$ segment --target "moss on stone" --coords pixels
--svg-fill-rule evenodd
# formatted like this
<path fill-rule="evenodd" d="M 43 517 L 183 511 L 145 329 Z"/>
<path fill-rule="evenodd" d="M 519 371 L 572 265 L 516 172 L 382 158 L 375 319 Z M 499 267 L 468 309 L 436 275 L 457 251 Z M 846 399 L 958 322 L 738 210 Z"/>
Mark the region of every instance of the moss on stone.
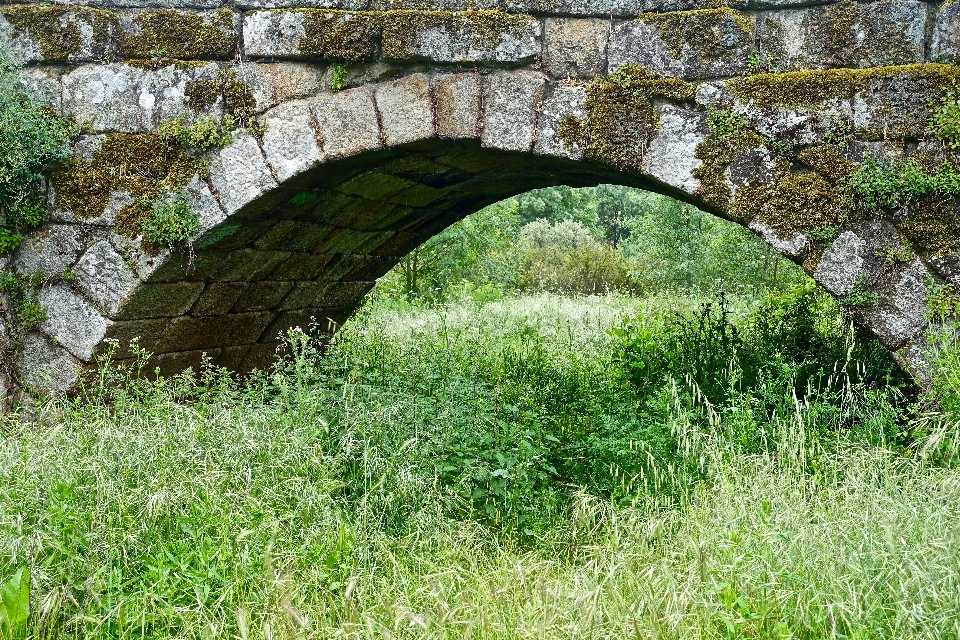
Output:
<path fill-rule="evenodd" d="M 684 46 L 688 46 L 707 58 L 719 58 L 729 55 L 729 45 L 724 38 L 718 38 L 713 27 L 735 27 L 743 38 L 752 40 L 753 24 L 747 16 L 727 7 L 662 13 L 645 13 L 638 17 L 638 21 L 656 26 L 670 54 L 676 59 L 681 59 Z"/>
<path fill-rule="evenodd" d="M 897 225 L 899 231 L 917 251 L 929 254 L 954 253 L 960 251 L 960 214 L 957 210 L 957 204 L 954 198 L 933 195 L 920 197 L 909 205 L 909 218 Z"/>
<path fill-rule="evenodd" d="M 727 81 L 727 85 L 734 97 L 744 103 L 752 102 L 761 108 L 817 108 L 830 99 L 850 99 L 854 88 L 850 70 L 826 70 L 824 71 L 806 71 L 775 74 L 765 73 L 742 78 L 735 78 Z"/>
<path fill-rule="evenodd" d="M 489 10 L 454 12 L 444 11 L 417 11 L 398 10 L 385 12 L 383 16 L 383 55 L 387 58 L 402 58 L 409 57 L 421 38 L 424 31 L 432 29 L 444 29 L 452 33 L 470 34 L 479 47 L 493 48 L 500 44 L 505 36 L 510 36 L 518 40 L 522 39 L 530 25 L 535 22 L 535 18 L 525 15 L 508 13 L 496 10 Z"/>
<path fill-rule="evenodd" d="M 848 178 L 854 169 L 854 164 L 843 157 L 833 145 L 820 145 L 804 149 L 796 154 L 796 159 L 809 168 L 819 173 L 834 184 L 840 184 Z"/>
<path fill-rule="evenodd" d="M 117 133 L 106 136 L 101 145 L 93 154 L 90 162 L 74 159 L 70 165 L 53 173 L 50 178 L 56 195 L 54 204 L 57 208 L 70 211 L 77 220 L 96 218 L 103 214 L 113 192 L 128 192 L 135 201 L 117 213 L 115 224 L 116 233 L 135 238 L 140 232 L 140 223 L 150 214 L 153 201 L 188 184 L 195 174 L 206 174 L 206 165 L 202 160 L 191 156 L 183 149 L 171 149 L 155 134 L 129 134 Z"/>
<path fill-rule="evenodd" d="M 765 140 L 752 130 L 742 130 L 735 135 L 722 137 L 713 132 L 695 148 L 694 155 L 702 163 L 691 172 L 700 182 L 697 194 L 706 204 L 717 210 L 725 212 L 729 210 L 732 194 L 727 178 L 727 170 L 739 153 L 755 148 L 765 147 Z"/>
<path fill-rule="evenodd" d="M 304 36 L 298 41 L 298 48 L 302 55 L 335 60 L 358 61 L 372 60 L 375 56 L 382 25 L 376 13 L 307 9 L 298 9 L 304 16 Z"/>
<path fill-rule="evenodd" d="M 659 124 L 659 114 L 652 100 L 659 98 L 678 101 L 692 101 L 695 91 L 693 85 L 678 79 L 659 76 L 641 67 L 629 65 L 618 69 L 607 77 L 596 78 L 587 85 L 586 109 L 588 116 L 586 122 L 570 116 L 562 120 L 558 137 L 569 147 L 579 146 L 588 158 L 607 163 L 620 168 L 641 169 L 648 145 Z"/>
<path fill-rule="evenodd" d="M 773 183 L 766 185 L 748 185 L 737 189 L 731 211 L 734 218 L 745 222 L 756 219 L 772 228 L 782 237 L 788 237 L 803 232 L 826 227 L 839 227 L 846 219 L 845 200 L 840 190 L 821 176 L 811 172 L 791 172 L 780 175 Z"/>
<path fill-rule="evenodd" d="M 179 59 L 232 59 L 238 50 L 238 35 L 235 25 L 235 13 L 227 8 L 210 13 L 195 13 L 166 9 L 142 11 L 131 20 L 133 30 L 129 32 L 122 30 L 117 34 L 117 51 L 124 59 L 156 59 L 157 57 Z"/>
<path fill-rule="evenodd" d="M 245 126 L 248 119 L 256 112 L 256 100 L 249 85 L 239 80 L 233 69 L 221 69 L 215 78 L 202 79 L 186 83 L 185 94 L 189 101 L 191 108 L 198 113 L 206 112 L 209 108 L 222 101 L 225 115 L 233 119 L 235 123 Z"/>
<path fill-rule="evenodd" d="M 0 14 L 17 29 L 27 33 L 38 42 L 41 55 L 49 62 L 66 61 L 82 51 L 83 39 L 78 21 L 92 26 L 92 44 L 95 49 L 108 50 L 111 28 L 117 23 L 117 14 L 107 11 L 81 7 L 59 6 L 37 6 L 15 5 L 0 8 Z"/>

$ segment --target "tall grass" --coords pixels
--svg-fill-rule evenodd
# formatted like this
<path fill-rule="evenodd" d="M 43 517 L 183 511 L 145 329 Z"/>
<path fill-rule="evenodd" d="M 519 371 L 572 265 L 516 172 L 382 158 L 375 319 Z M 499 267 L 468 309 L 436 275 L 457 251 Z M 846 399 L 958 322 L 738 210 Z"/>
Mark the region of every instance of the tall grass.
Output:
<path fill-rule="evenodd" d="M 907 449 L 862 434 L 896 431 L 899 415 L 894 391 L 841 375 L 817 394 L 789 398 L 766 414 L 744 393 L 722 406 L 711 403 L 692 379 L 664 380 L 655 392 L 641 392 L 629 381 L 615 327 L 657 322 L 694 303 L 538 296 L 465 308 L 398 311 L 370 309 L 345 328 L 322 357 L 304 334 L 290 333 L 294 356 L 257 380 L 240 385 L 218 371 L 148 383 L 110 371 L 77 399 L 55 398 L 39 406 L 32 421 L 4 423 L 0 437 L 0 583 L 22 568 L 30 572 L 30 618 L 21 628 L 0 630 L 2 638 L 960 638 L 960 470 L 929 461 L 920 442 Z M 767 446 L 745 448 L 736 435 L 750 424 Z M 887 425 L 877 431 L 858 428 L 871 421 Z"/>

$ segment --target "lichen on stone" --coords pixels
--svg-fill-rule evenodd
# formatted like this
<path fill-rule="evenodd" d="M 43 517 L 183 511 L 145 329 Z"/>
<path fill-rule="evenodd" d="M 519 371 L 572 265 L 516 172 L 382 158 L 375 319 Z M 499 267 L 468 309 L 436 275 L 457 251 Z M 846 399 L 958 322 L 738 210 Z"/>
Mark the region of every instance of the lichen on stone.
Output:
<path fill-rule="evenodd" d="M 238 79 L 234 69 L 226 68 L 221 70 L 215 78 L 206 78 L 186 83 L 185 92 L 191 108 L 198 113 L 206 112 L 209 108 L 222 101 L 224 115 L 229 117 L 238 125 L 245 126 L 249 118 L 254 114 L 256 107 L 256 100 L 249 85 Z"/>
<path fill-rule="evenodd" d="M 682 80 L 659 76 L 641 67 L 628 65 L 619 68 L 608 76 L 595 79 L 588 84 L 586 105 L 587 119 L 583 121 L 573 116 L 565 117 L 560 124 L 559 138 L 570 148 L 578 146 L 588 158 L 607 163 L 620 168 L 642 169 L 644 156 L 659 123 L 659 114 L 653 100 L 660 98 L 679 102 L 693 100 L 694 86 Z"/>
<path fill-rule="evenodd" d="M 303 25 L 304 33 L 298 43 L 299 52 L 306 56 L 328 59 L 350 61 L 364 61 L 373 59 L 377 52 L 377 41 L 380 35 L 382 24 L 375 13 L 309 9 L 297 9 L 304 17 Z"/>
<path fill-rule="evenodd" d="M 139 12 L 132 20 L 132 31 L 121 30 L 117 36 L 117 51 L 124 59 L 147 59 L 159 57 L 178 59 L 232 59 L 238 50 L 238 34 L 234 24 L 235 13 L 227 8 L 204 14 L 164 9 Z"/>
<path fill-rule="evenodd" d="M 77 20 L 92 25 L 92 46 L 102 49 L 108 49 L 111 30 L 117 20 L 117 14 L 108 11 L 83 7 L 61 6 L 40 6 L 14 5 L 0 8 L 0 14 L 17 29 L 27 33 L 38 42 L 40 53 L 48 61 L 67 61 L 82 51 L 83 40 Z"/>
<path fill-rule="evenodd" d="M 765 146 L 766 141 L 754 131 L 745 129 L 735 135 L 722 137 L 713 132 L 696 147 L 694 155 L 702 163 L 691 172 L 701 183 L 696 194 L 703 202 L 718 211 L 725 212 L 729 210 L 732 194 L 727 178 L 726 172 L 739 153 L 752 149 Z"/>
<path fill-rule="evenodd" d="M 451 32 L 461 34 L 469 34 L 478 46 L 493 48 L 500 44 L 506 35 L 518 40 L 522 39 L 527 29 L 535 19 L 526 15 L 508 13 L 496 10 L 483 10 L 458 12 L 440 11 L 418 11 L 396 10 L 383 13 L 383 55 L 387 58 L 404 58 L 409 56 L 424 31 L 432 29 L 445 29 Z"/>
<path fill-rule="evenodd" d="M 638 17 L 638 21 L 656 26 L 670 54 L 676 59 L 681 59 L 685 45 L 696 50 L 703 56 L 709 58 L 719 58 L 729 54 L 729 43 L 718 37 L 714 30 L 716 26 L 735 26 L 744 38 L 752 38 L 753 26 L 750 20 L 744 15 L 728 7 L 661 13 L 645 13 Z"/>

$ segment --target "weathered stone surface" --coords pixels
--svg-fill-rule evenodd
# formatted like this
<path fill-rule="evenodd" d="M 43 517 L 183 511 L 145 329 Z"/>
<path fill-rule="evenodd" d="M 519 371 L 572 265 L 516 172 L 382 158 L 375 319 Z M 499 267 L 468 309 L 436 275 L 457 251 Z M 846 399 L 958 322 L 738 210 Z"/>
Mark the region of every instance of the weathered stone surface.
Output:
<path fill-rule="evenodd" d="M 263 151 L 267 162 L 277 180 L 282 182 L 320 163 L 324 159 L 317 142 L 317 134 L 310 102 L 303 100 L 285 103 L 265 113 L 267 128 L 262 139 Z"/>
<path fill-rule="evenodd" d="M 233 305 L 249 286 L 248 282 L 219 282 L 210 284 L 203 292 L 191 309 L 190 314 L 194 316 L 217 316 L 227 314 Z"/>
<path fill-rule="evenodd" d="M 423 59 L 444 63 L 475 63 L 479 62 L 516 63 L 529 60 L 540 53 L 541 23 L 533 17 L 483 12 L 465 12 L 444 14 L 427 14 L 427 18 L 415 19 L 404 15 L 385 21 L 383 32 L 383 56 L 388 59 Z"/>
<path fill-rule="evenodd" d="M 248 85 L 257 103 L 256 111 L 261 113 L 283 102 L 309 97 L 320 93 L 329 87 L 329 81 L 326 77 L 328 71 L 327 67 L 308 63 L 292 62 L 282 62 L 280 63 L 253 63 L 241 66 L 237 72 L 237 78 Z"/>
<path fill-rule="evenodd" d="M 75 357 L 86 361 L 90 360 L 94 349 L 104 337 L 109 322 L 86 300 L 61 284 L 41 289 L 39 298 L 42 305 L 46 308 L 48 319 L 42 323 L 41 329 L 71 353 Z"/>
<path fill-rule="evenodd" d="M 575 85 L 567 86 L 560 85 L 553 88 L 551 95 L 545 99 L 537 123 L 537 132 L 534 152 L 538 154 L 549 155 L 578 159 L 583 156 L 583 152 L 578 143 L 568 143 L 560 138 L 561 123 L 565 117 L 570 116 L 585 120 L 587 116 L 585 106 L 587 95 L 584 87 Z"/>
<path fill-rule="evenodd" d="M 939 95 L 944 84 L 950 84 L 960 75 L 955 67 L 940 65 L 928 65 L 922 68 L 908 67 L 883 69 L 875 71 L 864 72 L 857 91 L 853 95 L 851 121 L 858 135 L 869 140 L 910 139 L 918 140 L 925 138 L 930 115 L 928 101 L 931 95 Z"/>
<path fill-rule="evenodd" d="M 264 281 L 252 283 L 232 307 L 231 312 L 235 313 L 268 310 L 277 306 L 280 302 L 293 287 L 294 283 L 287 281 Z"/>
<path fill-rule="evenodd" d="M 930 57 L 935 62 L 951 62 L 955 64 L 960 60 L 960 3 L 955 2 L 940 6 L 933 29 Z"/>
<path fill-rule="evenodd" d="M 232 252 L 209 277 L 215 282 L 240 281 L 250 281 L 263 279 L 269 276 L 274 269 L 289 258 L 289 252 L 269 251 L 256 251 L 252 249 L 246 248 Z"/>
<path fill-rule="evenodd" d="M 27 335 L 24 340 L 24 346 L 17 359 L 17 371 L 19 378 L 30 390 L 43 391 L 49 393 L 56 393 L 68 390 L 77 379 L 80 362 L 65 349 L 54 345 L 46 338 L 38 333 L 34 332 Z"/>
<path fill-rule="evenodd" d="M 590 16 L 606 17 L 615 16 L 635 16 L 644 11 L 654 10 L 646 5 L 654 0 L 505 0 L 505 8 L 510 11 L 541 13 L 552 15 Z"/>
<path fill-rule="evenodd" d="M 36 232 L 27 236 L 13 254 L 12 265 L 17 273 L 28 275 L 40 272 L 49 276 L 60 275 L 75 262 L 83 248 L 83 235 L 80 229 L 73 225 L 50 224 Z"/>
<path fill-rule="evenodd" d="M 843 231 L 833 242 L 824 253 L 814 273 L 814 279 L 822 286 L 835 296 L 841 297 L 850 293 L 857 281 L 863 270 L 864 261 L 863 254 L 866 248 L 866 242 L 852 231 Z"/>
<path fill-rule="evenodd" d="M 375 100 L 380 115 L 384 141 L 387 146 L 392 146 L 432 137 L 434 133 L 434 118 L 427 78 L 422 74 L 415 74 L 396 81 L 382 84 L 375 90 Z"/>
<path fill-rule="evenodd" d="M 22 5 L 0 6 L 0 39 L 10 42 L 10 54 L 17 60 L 23 63 L 45 62 L 50 63 L 63 62 L 78 63 L 106 59 L 112 51 L 111 30 L 116 17 L 109 12 L 79 7 L 42 7 Z"/>
<path fill-rule="evenodd" d="M 381 146 L 380 130 L 376 111 L 371 93 L 367 88 L 357 88 L 322 97 L 315 102 L 312 108 L 317 142 L 326 159 L 334 159 L 356 154 L 363 151 L 375 149 Z"/>
<path fill-rule="evenodd" d="M 299 43 L 305 34 L 304 24 L 307 17 L 305 13 L 296 11 L 256 11 L 243 16 L 243 38 L 246 55 L 253 57 L 301 57 Z"/>
<path fill-rule="evenodd" d="M 608 64 L 611 71 L 628 64 L 640 65 L 660 75 L 692 79 L 739 75 L 748 72 L 750 55 L 754 52 L 753 17 L 728 9 L 660 14 L 646 14 L 637 20 L 617 23 L 612 26 L 608 50 Z"/>
<path fill-rule="evenodd" d="M 176 316 L 186 313 L 197 299 L 204 288 L 203 282 L 174 282 L 170 283 L 154 283 L 142 284 L 135 289 L 132 295 L 124 300 L 112 318 L 118 320 L 127 320 Z"/>
<path fill-rule="evenodd" d="M 98 346 L 94 353 L 95 357 L 109 352 L 115 349 L 111 356 L 117 359 L 136 357 L 135 350 L 142 350 L 152 353 L 157 341 L 169 322 L 168 318 L 158 318 L 143 320 L 133 320 L 114 322 L 109 325 L 105 338 Z"/>
<path fill-rule="evenodd" d="M 239 49 L 240 15 L 229 9 L 221 8 L 215 11 L 197 12 L 165 8 L 158 11 L 147 10 L 121 13 L 114 31 L 116 53 L 124 59 L 153 59 L 161 55 L 168 58 L 194 60 L 205 60 L 209 59 L 232 60 Z"/>
<path fill-rule="evenodd" d="M 606 51 L 610 28 L 610 22 L 606 20 L 589 19 L 550 18 L 544 22 L 544 70 L 550 75 L 560 78 L 587 78 L 603 74 L 606 70 Z"/>
<path fill-rule="evenodd" d="M 702 162 L 693 155 L 697 147 L 709 133 L 704 112 L 665 106 L 660 110 L 660 126 L 650 143 L 644 161 L 647 173 L 656 179 L 674 188 L 693 194 L 698 191 L 700 181 L 691 174 Z"/>
<path fill-rule="evenodd" d="M 360 10 L 367 9 L 369 5 L 369 0 L 236 0 L 235 5 L 238 9 L 244 10 L 257 9 L 292 8 L 306 7 L 317 8 L 326 8 L 352 10 Z"/>
<path fill-rule="evenodd" d="M 108 315 L 113 314 L 117 309 L 121 300 L 126 297 L 139 281 L 136 275 L 130 268 L 122 257 L 106 239 L 95 243 L 80 259 L 75 266 L 76 279 L 97 306 Z"/>
<path fill-rule="evenodd" d="M 433 82 L 433 93 L 436 99 L 437 131 L 440 136 L 454 138 L 469 138 L 478 136 L 479 113 L 481 94 L 481 83 L 479 74 L 478 73 L 440 75 Z"/>
<path fill-rule="evenodd" d="M 161 121 L 178 117 L 190 122 L 207 113 L 199 114 L 186 106 L 185 95 L 187 84 L 202 79 L 214 79 L 220 69 L 214 64 L 182 70 L 173 65 L 151 70 L 119 64 L 81 66 L 64 75 L 62 109 L 97 131 L 143 132 L 155 130 Z"/>
<path fill-rule="evenodd" d="M 927 301 L 929 293 L 926 284 L 930 277 L 930 273 L 919 259 L 914 259 L 897 277 L 891 292 L 883 297 L 878 309 L 879 323 L 883 326 L 878 332 L 884 339 L 884 343 L 890 345 L 899 345 L 916 336 L 926 327 L 928 308 Z"/>
<path fill-rule="evenodd" d="M 926 16 L 926 3 L 906 0 L 884 0 L 865 4 L 849 2 L 764 14 L 757 20 L 764 66 L 781 71 L 785 71 L 839 67 L 867 67 L 916 63 L 924 60 L 924 35 Z"/>
<path fill-rule="evenodd" d="M 524 71 L 516 72 L 498 72 L 484 78 L 483 91 L 483 129 L 481 139 L 483 146 L 512 151 L 526 151 L 530 149 L 533 142 L 538 107 L 542 96 L 545 80 L 541 74 Z"/>
<path fill-rule="evenodd" d="M 270 189 L 276 186 L 276 182 L 265 162 L 263 155 L 256 139 L 248 133 L 241 133 L 235 137 L 234 141 L 215 155 L 210 164 L 210 180 L 216 188 L 222 205 L 228 215 L 232 215 L 247 204 L 251 203 Z"/>
<path fill-rule="evenodd" d="M 230 314 L 221 316 L 205 317 L 180 316 L 172 319 L 159 340 L 156 348 L 159 353 L 207 349 L 244 344 L 255 342 L 273 318 L 273 314 L 264 312 L 254 313 Z"/>

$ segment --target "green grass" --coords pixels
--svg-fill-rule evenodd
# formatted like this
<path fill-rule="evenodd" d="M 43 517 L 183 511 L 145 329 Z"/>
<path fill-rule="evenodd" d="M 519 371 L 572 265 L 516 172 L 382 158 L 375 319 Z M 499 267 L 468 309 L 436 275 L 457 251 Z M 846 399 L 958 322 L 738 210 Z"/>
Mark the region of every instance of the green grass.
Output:
<path fill-rule="evenodd" d="M 749 393 L 736 389 L 722 406 L 709 403 L 691 379 L 634 385 L 623 348 L 641 328 L 669 333 L 674 310 L 691 317 L 698 301 L 687 299 L 564 298 L 539 296 L 428 310 L 372 305 L 347 325 L 322 358 L 314 341 L 293 332 L 294 355 L 276 370 L 242 386 L 214 372 L 150 383 L 108 369 L 80 399 L 50 399 L 27 421 L 6 421 L 0 433 L 0 585 L 25 567 L 30 573 L 30 616 L 23 628 L 0 630 L 1 638 L 960 638 L 960 471 L 942 462 L 952 430 L 940 417 L 921 429 L 893 385 L 871 385 L 852 364 L 810 392 L 769 400 L 779 377 L 764 375 Z M 841 319 L 817 334 L 853 340 Z M 751 318 L 751 304 L 731 305 L 742 327 Z"/>

